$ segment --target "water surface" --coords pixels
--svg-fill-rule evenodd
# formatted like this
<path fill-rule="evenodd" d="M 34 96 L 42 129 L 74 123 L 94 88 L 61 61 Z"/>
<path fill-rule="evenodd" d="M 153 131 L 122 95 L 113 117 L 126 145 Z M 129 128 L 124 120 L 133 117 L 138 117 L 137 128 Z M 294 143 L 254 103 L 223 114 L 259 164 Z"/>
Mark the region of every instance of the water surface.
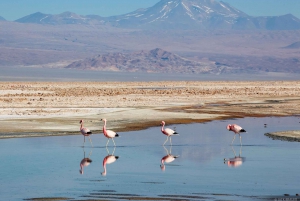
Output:
<path fill-rule="evenodd" d="M 169 125 L 166 121 L 167 127 L 175 128 L 180 135 L 172 137 L 172 147 L 167 142 L 166 146 L 161 146 L 166 138 L 160 131 L 160 126 L 140 131 L 119 133 L 122 137 L 115 139 L 117 147 L 112 147 L 111 141 L 107 150 L 105 147 L 106 139 L 102 134 L 95 134 L 91 136 L 94 148 L 87 139 L 84 147 L 82 146 L 83 138 L 80 134 L 73 136 L 45 137 L 10 139 L 0 140 L 1 153 L 0 192 L 2 200 L 18 200 L 47 197 L 64 197 L 74 200 L 105 199 L 112 200 L 125 200 L 132 198 L 142 200 L 146 198 L 172 200 L 170 199 L 193 200 L 250 200 L 264 198 L 271 196 L 279 197 L 288 194 L 292 196 L 300 192 L 299 168 L 300 164 L 299 155 L 300 143 L 273 140 L 263 135 L 267 132 L 290 130 L 299 130 L 300 122 L 299 117 L 270 117 L 268 118 L 253 118 L 235 119 L 198 124 L 178 125 Z M 248 132 L 242 135 L 242 147 L 237 137 L 232 147 L 230 144 L 234 134 L 226 130 L 227 123 L 238 123 Z M 120 156 L 116 161 L 106 165 L 106 177 L 101 174 L 104 170 L 103 161 L 107 155 Z M 179 157 L 169 163 L 164 163 L 165 167 L 161 169 L 161 159 L 170 153 Z M 83 174 L 80 174 L 80 162 L 85 158 L 90 158 L 93 163 L 83 168 Z M 224 162 L 224 158 L 231 159 L 236 157 L 242 157 L 235 168 L 231 163 Z"/>

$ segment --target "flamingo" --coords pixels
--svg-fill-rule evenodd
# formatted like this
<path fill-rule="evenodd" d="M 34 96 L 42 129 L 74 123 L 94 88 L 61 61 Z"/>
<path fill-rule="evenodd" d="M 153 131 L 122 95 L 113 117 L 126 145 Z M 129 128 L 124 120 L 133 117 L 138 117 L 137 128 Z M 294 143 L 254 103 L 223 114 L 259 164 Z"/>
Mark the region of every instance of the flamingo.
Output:
<path fill-rule="evenodd" d="M 105 158 L 104 156 L 103 162 L 103 166 L 104 172 L 101 173 L 101 175 L 106 176 L 107 172 L 106 167 L 107 164 L 110 164 L 116 161 L 119 157 L 120 156 L 116 156 L 114 155 L 115 147 L 113 153 L 111 154 L 109 154 L 109 152 L 107 148 L 106 147 L 108 154 Z"/>
<path fill-rule="evenodd" d="M 166 146 L 163 146 L 167 153 L 168 154 L 161 159 L 161 164 L 160 166 L 162 171 L 165 171 L 165 164 L 163 163 L 170 163 L 174 161 L 175 159 L 179 157 L 179 155 L 177 156 L 171 154 L 171 150 L 172 146 L 171 145 L 170 152 L 169 154 L 168 150 L 164 147 Z"/>
<path fill-rule="evenodd" d="M 106 130 L 106 121 L 108 120 L 104 119 L 101 119 L 101 121 L 104 121 L 103 130 L 104 136 L 108 138 L 108 140 L 106 144 L 106 146 L 108 145 L 109 141 L 110 137 L 111 138 L 114 144 L 114 146 L 116 146 L 113 138 L 115 137 L 119 137 L 119 134 L 111 130 Z"/>
<path fill-rule="evenodd" d="M 92 142 L 90 138 L 90 135 L 93 133 L 87 128 L 83 127 L 83 120 L 80 120 L 79 124 L 80 123 L 81 124 L 80 129 L 81 134 L 84 136 L 84 140 L 83 147 L 85 143 L 85 137 L 88 136 L 90 142 L 93 148 Z"/>
<path fill-rule="evenodd" d="M 170 137 L 170 143 L 172 146 L 171 137 L 173 135 L 179 135 L 177 132 L 169 128 L 164 128 L 165 124 L 165 123 L 163 120 L 161 123 L 162 127 L 161 128 L 161 132 L 165 135 L 167 135 L 167 138 L 163 145 L 163 147 Z"/>
<path fill-rule="evenodd" d="M 85 173 L 83 172 L 83 168 L 89 165 L 91 165 L 89 164 L 93 161 L 89 158 L 92 152 L 92 150 L 90 153 L 88 157 L 86 159 L 85 154 L 85 150 L 84 152 L 84 158 L 81 160 L 80 165 L 80 171 L 79 169 L 80 174 L 81 174 Z"/>
<path fill-rule="evenodd" d="M 228 129 L 226 130 L 232 131 L 236 134 L 239 134 L 240 140 L 240 144 L 242 145 L 241 137 L 240 133 L 242 132 L 246 132 L 246 130 L 244 130 L 241 126 L 234 124 L 228 124 L 226 128 Z M 232 145 L 235 139 L 235 135 L 234 135 L 231 145 Z"/>

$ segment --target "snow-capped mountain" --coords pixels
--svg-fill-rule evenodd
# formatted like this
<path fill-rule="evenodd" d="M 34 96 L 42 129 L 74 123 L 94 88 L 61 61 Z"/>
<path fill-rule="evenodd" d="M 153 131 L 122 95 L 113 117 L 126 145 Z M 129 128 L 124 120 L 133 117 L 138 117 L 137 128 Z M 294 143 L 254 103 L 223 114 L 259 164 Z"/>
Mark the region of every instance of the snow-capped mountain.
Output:
<path fill-rule="evenodd" d="M 145 9 L 140 9 L 125 15 L 116 16 L 109 18 L 110 23 L 116 26 L 130 28 L 130 27 L 151 28 L 155 28 L 188 29 L 262 29 L 275 30 L 296 29 L 300 29 L 300 20 L 292 15 L 290 14 L 282 16 L 268 17 L 252 17 L 222 1 L 221 2 L 213 0 L 162 0 L 152 7 Z"/>
<path fill-rule="evenodd" d="M 57 15 L 51 15 L 40 13 L 35 13 L 17 20 L 17 22 L 26 23 L 53 24 L 107 24 L 118 27 L 125 28 L 158 29 L 227 29 L 250 30 L 256 29 L 269 30 L 287 30 L 300 29 L 300 19 L 290 14 L 281 16 L 267 17 L 253 17 L 231 6 L 227 3 L 214 0 L 162 0 L 150 8 L 143 9 L 139 9 L 133 12 L 123 15 L 108 17 L 103 17 L 95 15 L 90 15 L 84 16 L 69 12 L 67 12 Z"/>
<path fill-rule="evenodd" d="M 235 24 L 238 18 L 243 17 L 248 17 L 248 15 L 236 9 L 225 3 L 212 0 L 162 0 L 152 7 L 145 9 L 141 9 L 131 13 L 110 18 L 110 22 L 115 25 L 118 26 L 132 27 L 137 26 L 147 26 L 151 27 L 155 26 L 162 27 L 166 28 L 166 26 L 170 28 L 216 28 L 214 27 L 223 28 L 231 28 L 233 24 Z"/>

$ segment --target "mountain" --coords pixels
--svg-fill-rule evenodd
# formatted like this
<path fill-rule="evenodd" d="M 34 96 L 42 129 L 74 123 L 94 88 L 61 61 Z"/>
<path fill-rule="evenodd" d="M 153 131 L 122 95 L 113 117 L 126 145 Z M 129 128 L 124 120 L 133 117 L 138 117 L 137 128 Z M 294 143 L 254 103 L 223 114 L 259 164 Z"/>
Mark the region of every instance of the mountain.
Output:
<path fill-rule="evenodd" d="M 165 51 L 159 48 L 148 51 L 141 51 L 130 53 L 110 53 L 102 55 L 98 55 L 92 58 L 86 58 L 86 59 L 74 62 L 67 66 L 65 68 L 87 69 L 91 70 L 110 71 L 133 72 L 145 72 L 168 73 L 217 73 L 224 67 L 220 66 L 218 68 L 212 63 L 203 63 L 189 60 L 167 51 Z"/>
<path fill-rule="evenodd" d="M 16 20 L 16 22 L 23 23 L 27 23 L 46 24 L 58 25 L 61 24 L 85 24 L 98 23 L 102 23 L 103 18 L 99 16 L 95 15 L 82 16 L 75 13 L 70 12 L 66 12 L 56 15 L 46 14 L 39 12 L 32 14 Z"/>
<path fill-rule="evenodd" d="M 6 21 L 6 19 L 0 16 L 0 21 Z"/>
<path fill-rule="evenodd" d="M 300 49 L 300 41 L 296 42 L 295 42 L 283 48 L 292 49 Z"/>
<path fill-rule="evenodd" d="M 214 0 L 162 0 L 150 8 L 143 9 L 139 9 L 133 12 L 123 15 L 108 17 L 103 17 L 95 15 L 90 15 L 84 16 L 69 12 L 67 12 L 57 15 L 44 14 L 39 12 L 24 17 L 17 20 L 15 22 L 27 23 L 50 24 L 108 24 L 116 27 L 125 28 L 154 29 L 175 29 L 214 30 L 219 30 L 221 29 L 230 30 L 295 30 L 300 29 L 300 19 L 290 14 L 281 16 L 257 17 L 253 17 L 231 6 L 227 3 Z"/>
<path fill-rule="evenodd" d="M 152 7 L 145 9 L 140 9 L 136 11 L 132 12 L 128 14 L 108 18 L 112 25 L 123 27 L 149 27 L 172 28 L 187 29 L 194 28 L 192 29 L 223 28 L 227 29 L 231 28 L 238 18 L 243 17 L 248 17 L 248 15 L 230 6 L 229 4 L 212 0 L 162 0 L 156 4 Z"/>
<path fill-rule="evenodd" d="M 134 28 L 134 27 L 150 29 L 154 28 L 165 29 L 223 29 L 251 30 L 255 29 L 270 30 L 289 30 L 300 29 L 300 20 L 294 16 L 290 14 L 282 16 L 268 17 L 252 17 L 222 1 L 208 0 L 162 0 L 152 7 L 145 9 L 140 9 L 125 15 L 115 16 L 108 19 L 111 24 L 118 27 L 129 28 Z"/>

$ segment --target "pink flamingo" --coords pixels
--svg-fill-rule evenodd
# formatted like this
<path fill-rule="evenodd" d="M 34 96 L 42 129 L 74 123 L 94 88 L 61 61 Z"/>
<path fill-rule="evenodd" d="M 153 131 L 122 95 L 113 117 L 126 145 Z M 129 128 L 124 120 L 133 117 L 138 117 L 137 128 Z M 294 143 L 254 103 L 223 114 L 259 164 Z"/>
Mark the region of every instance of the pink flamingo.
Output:
<path fill-rule="evenodd" d="M 165 144 L 168 140 L 170 137 L 170 143 L 172 146 L 171 137 L 171 136 L 175 135 L 179 135 L 177 132 L 169 128 L 164 128 L 165 124 L 165 123 L 163 120 L 161 123 L 162 127 L 161 128 L 161 132 L 165 135 L 167 135 L 167 138 L 163 145 L 165 145 Z"/>
<path fill-rule="evenodd" d="M 108 120 L 104 119 L 101 119 L 101 121 L 104 121 L 103 130 L 104 136 L 108 138 L 108 140 L 106 144 L 106 146 L 108 145 L 109 141 L 110 137 L 111 138 L 114 144 L 114 146 L 116 146 L 113 138 L 115 137 L 119 137 L 119 134 L 111 130 L 106 130 L 106 121 Z"/>
<path fill-rule="evenodd" d="M 179 157 L 179 156 L 172 155 L 171 152 L 171 147 L 170 150 L 170 154 L 168 151 L 165 147 L 164 145 L 164 149 L 165 149 L 167 153 L 168 154 L 161 159 L 161 164 L 160 166 L 162 171 L 165 171 L 165 164 L 163 163 L 170 163 L 174 161 L 175 159 Z"/>
<path fill-rule="evenodd" d="M 84 140 L 83 147 L 85 143 L 85 138 L 87 135 L 89 139 L 92 146 L 93 146 L 92 143 L 91 138 L 90 140 L 90 135 L 93 133 L 87 128 L 83 127 L 83 120 L 80 120 L 79 124 L 80 123 L 81 124 L 80 129 L 81 134 L 84 136 Z"/>
<path fill-rule="evenodd" d="M 104 156 L 103 162 L 103 166 L 104 172 L 101 173 L 101 175 L 106 176 L 107 172 L 106 167 L 107 164 L 110 164 L 116 161 L 119 157 L 120 156 L 114 156 L 114 154 L 115 148 L 112 154 L 109 154 L 109 152 L 107 149 L 108 154 L 105 158 Z"/>
<path fill-rule="evenodd" d="M 241 126 L 234 124 L 228 124 L 226 128 L 228 129 L 226 130 L 232 131 L 236 134 L 239 134 L 240 140 L 240 144 L 242 145 L 241 137 L 240 133 L 242 132 L 246 132 L 246 130 L 244 130 Z M 235 139 L 235 135 L 234 135 L 231 145 L 232 145 Z"/>
<path fill-rule="evenodd" d="M 84 167 L 89 166 L 92 161 L 90 158 L 89 158 L 91 154 L 91 151 L 88 158 L 87 156 L 87 159 L 85 156 L 85 150 L 84 152 L 84 158 L 81 160 L 80 165 L 80 171 L 79 169 L 80 174 L 83 174 L 84 173 L 83 170 Z"/>

